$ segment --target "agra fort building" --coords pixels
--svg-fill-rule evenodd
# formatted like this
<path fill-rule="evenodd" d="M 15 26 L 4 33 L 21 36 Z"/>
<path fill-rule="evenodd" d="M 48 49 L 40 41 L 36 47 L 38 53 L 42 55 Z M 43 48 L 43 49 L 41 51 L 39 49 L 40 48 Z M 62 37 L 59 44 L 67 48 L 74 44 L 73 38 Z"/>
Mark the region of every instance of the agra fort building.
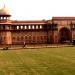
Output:
<path fill-rule="evenodd" d="M 75 38 L 75 17 L 52 17 L 52 19 L 48 20 L 22 20 L 24 21 L 20 20 L 10 20 L 10 18 L 11 16 L 6 7 L 2 7 L 4 8 L 0 9 L 0 44 L 23 44 L 23 42 L 26 42 L 28 44 L 56 44 L 66 42 L 64 43 L 68 42 L 71 43 Z"/>

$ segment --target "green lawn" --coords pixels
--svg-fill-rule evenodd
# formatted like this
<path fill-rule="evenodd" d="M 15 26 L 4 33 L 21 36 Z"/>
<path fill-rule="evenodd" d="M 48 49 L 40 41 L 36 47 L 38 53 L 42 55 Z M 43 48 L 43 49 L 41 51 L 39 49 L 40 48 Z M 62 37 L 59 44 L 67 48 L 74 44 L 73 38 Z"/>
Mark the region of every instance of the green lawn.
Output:
<path fill-rule="evenodd" d="M 0 50 L 0 75 L 75 75 L 75 47 L 65 47 L 63 48 L 47 48 L 33 49 L 29 49 L 13 50 Z"/>

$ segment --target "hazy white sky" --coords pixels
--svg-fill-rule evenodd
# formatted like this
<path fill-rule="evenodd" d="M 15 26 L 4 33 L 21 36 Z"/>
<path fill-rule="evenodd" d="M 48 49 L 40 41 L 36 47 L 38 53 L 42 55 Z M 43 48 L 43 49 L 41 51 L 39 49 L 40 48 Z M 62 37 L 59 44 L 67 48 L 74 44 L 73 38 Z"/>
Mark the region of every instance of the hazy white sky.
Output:
<path fill-rule="evenodd" d="M 43 19 L 47 19 L 47 20 L 52 18 L 52 16 L 75 16 L 75 0 L 0 0 L 0 8 L 2 8 L 5 3 L 6 6 L 9 10 L 12 16 L 11 19 L 22 20 L 36 20 L 37 19 L 38 20 Z"/>

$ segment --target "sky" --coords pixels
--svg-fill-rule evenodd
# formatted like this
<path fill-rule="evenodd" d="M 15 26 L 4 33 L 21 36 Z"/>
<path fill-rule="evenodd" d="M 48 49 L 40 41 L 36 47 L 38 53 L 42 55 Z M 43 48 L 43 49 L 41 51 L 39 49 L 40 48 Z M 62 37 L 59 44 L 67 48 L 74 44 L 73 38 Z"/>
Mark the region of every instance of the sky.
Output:
<path fill-rule="evenodd" d="M 74 16 L 75 18 L 75 0 L 0 0 L 0 7 L 1 9 L 4 5 L 5 3 L 5 5 L 8 9 L 11 15 L 12 15 L 11 19 L 14 20 L 40 20 L 44 19 L 48 20 L 52 18 L 54 16 L 64 16 L 73 17 Z"/>

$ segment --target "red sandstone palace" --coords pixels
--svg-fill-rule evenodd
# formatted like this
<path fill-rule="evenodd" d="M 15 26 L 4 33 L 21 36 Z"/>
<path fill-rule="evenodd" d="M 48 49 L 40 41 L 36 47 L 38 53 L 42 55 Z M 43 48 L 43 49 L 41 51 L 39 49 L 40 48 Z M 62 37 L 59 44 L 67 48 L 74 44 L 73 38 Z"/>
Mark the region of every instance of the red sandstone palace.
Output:
<path fill-rule="evenodd" d="M 28 44 L 54 44 L 61 43 L 66 42 L 64 43 L 68 42 L 71 43 L 74 39 L 75 41 L 75 17 L 52 17 L 52 19 L 50 20 L 31 20 L 25 21 L 27 20 L 22 21 L 16 20 L 10 20 L 11 15 L 9 13 L 6 8 L 7 7 L 2 7 L 4 8 L 0 9 L 0 44 L 23 44 L 25 42 Z"/>

